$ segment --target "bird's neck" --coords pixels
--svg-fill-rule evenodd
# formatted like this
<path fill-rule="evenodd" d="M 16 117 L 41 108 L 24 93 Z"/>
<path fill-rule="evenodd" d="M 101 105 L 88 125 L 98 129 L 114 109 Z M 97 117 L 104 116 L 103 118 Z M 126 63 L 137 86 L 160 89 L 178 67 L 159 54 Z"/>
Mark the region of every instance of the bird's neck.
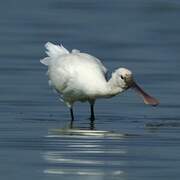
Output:
<path fill-rule="evenodd" d="M 116 79 L 116 78 L 112 73 L 112 77 L 107 81 L 104 79 L 105 81 L 100 85 L 99 83 L 100 88 L 97 88 L 99 89 L 95 92 L 94 96 L 100 98 L 109 98 L 114 96 L 124 91 L 123 87 L 122 89 L 121 87 Z"/>
<path fill-rule="evenodd" d="M 107 93 L 111 96 L 114 96 L 124 91 L 123 90 L 123 89 L 117 85 L 118 84 L 114 81 L 113 77 L 107 82 L 108 86 L 108 89 L 109 93 Z"/>
<path fill-rule="evenodd" d="M 124 89 L 119 86 L 116 81 L 114 77 L 112 76 L 109 80 L 108 82 L 107 80 L 107 97 L 111 97 L 116 95 L 124 91 Z"/>

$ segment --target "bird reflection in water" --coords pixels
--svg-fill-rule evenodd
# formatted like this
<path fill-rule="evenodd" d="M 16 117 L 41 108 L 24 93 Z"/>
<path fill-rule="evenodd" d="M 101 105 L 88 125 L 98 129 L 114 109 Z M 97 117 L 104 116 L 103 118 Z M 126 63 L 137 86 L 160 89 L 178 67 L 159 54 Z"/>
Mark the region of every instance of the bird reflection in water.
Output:
<path fill-rule="evenodd" d="M 43 156 L 44 159 L 48 165 L 44 171 L 45 174 L 51 175 L 55 174 L 63 178 L 68 175 L 72 176 L 76 178 L 83 178 L 88 175 L 89 179 L 103 179 L 106 177 L 110 179 L 125 179 L 124 173 L 120 167 L 125 163 L 122 159 L 127 153 L 126 147 L 123 147 L 120 142 L 124 141 L 126 135 L 109 131 L 97 130 L 94 129 L 94 121 L 90 121 L 90 129 L 84 128 L 73 127 L 73 120 L 70 124 L 70 128 L 62 128 L 49 130 L 49 134 L 45 138 L 48 144 L 49 150 L 44 153 Z"/>
<path fill-rule="evenodd" d="M 95 130 L 95 120 L 90 118 L 89 125 L 89 130 Z M 75 128 L 74 125 L 74 120 L 71 119 L 69 126 L 70 129 L 74 129 Z"/>

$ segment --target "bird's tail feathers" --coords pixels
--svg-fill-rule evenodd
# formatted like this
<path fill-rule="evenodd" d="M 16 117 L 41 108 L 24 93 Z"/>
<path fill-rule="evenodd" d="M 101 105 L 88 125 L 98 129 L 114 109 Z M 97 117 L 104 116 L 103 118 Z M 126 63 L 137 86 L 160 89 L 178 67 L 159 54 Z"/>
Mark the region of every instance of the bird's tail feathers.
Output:
<path fill-rule="evenodd" d="M 50 58 L 48 57 L 45 58 L 40 60 L 41 63 L 47 66 L 49 65 Z"/>
<path fill-rule="evenodd" d="M 61 45 L 63 44 L 59 45 L 55 45 L 49 42 L 48 41 L 45 45 L 45 46 L 47 50 L 46 52 L 49 57 L 56 57 L 60 55 L 69 54 L 69 51 L 65 48 Z"/>
<path fill-rule="evenodd" d="M 47 48 L 46 54 L 49 56 L 39 61 L 41 62 L 41 63 L 48 66 L 49 63 L 48 62 L 53 58 L 55 58 L 62 55 L 69 54 L 69 51 L 61 45 L 56 45 L 50 42 L 47 42 L 45 45 L 46 50 Z"/>

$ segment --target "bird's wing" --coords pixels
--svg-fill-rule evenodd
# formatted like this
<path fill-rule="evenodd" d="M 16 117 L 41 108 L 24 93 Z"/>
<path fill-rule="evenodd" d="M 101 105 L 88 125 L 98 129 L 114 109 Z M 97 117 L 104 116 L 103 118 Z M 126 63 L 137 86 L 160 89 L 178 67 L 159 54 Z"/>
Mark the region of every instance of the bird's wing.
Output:
<path fill-rule="evenodd" d="M 108 80 L 108 72 L 107 68 L 103 65 L 99 59 L 97 59 L 101 67 L 103 73 L 104 73 L 106 80 Z"/>
<path fill-rule="evenodd" d="M 90 60 L 95 62 L 98 66 L 101 71 L 104 75 L 107 81 L 108 77 L 108 70 L 107 69 L 102 63 L 99 59 L 89 54 L 85 53 L 79 53 L 84 56 L 85 56 L 85 57 L 90 59 Z"/>
<path fill-rule="evenodd" d="M 106 80 L 108 80 L 108 71 L 106 67 L 104 66 L 100 60 L 96 58 L 96 60 L 100 66 L 101 69 L 104 75 Z"/>

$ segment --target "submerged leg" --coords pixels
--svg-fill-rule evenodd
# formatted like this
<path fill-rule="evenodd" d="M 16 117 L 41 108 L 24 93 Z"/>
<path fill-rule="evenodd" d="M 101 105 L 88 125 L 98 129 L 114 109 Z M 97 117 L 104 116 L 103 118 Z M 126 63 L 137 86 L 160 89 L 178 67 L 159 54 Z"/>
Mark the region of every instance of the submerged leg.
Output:
<path fill-rule="evenodd" d="M 90 130 L 94 130 L 95 128 L 95 117 L 94 119 L 90 119 Z"/>

